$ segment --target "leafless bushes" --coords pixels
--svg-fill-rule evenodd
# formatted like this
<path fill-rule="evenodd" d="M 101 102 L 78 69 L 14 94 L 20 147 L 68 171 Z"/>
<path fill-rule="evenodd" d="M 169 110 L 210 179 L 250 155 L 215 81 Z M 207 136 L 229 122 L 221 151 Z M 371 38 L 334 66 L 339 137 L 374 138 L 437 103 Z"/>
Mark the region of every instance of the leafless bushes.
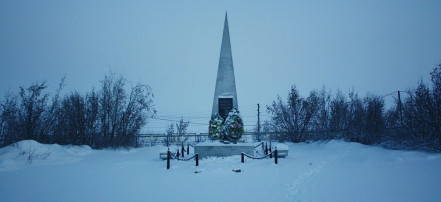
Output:
<path fill-rule="evenodd" d="M 432 84 L 431 88 L 421 81 L 420 81 L 415 89 L 409 90 L 407 91 L 408 97 L 404 100 L 404 104 L 397 101 L 396 107 L 388 111 L 386 117 L 386 121 L 387 127 L 392 129 L 389 134 L 390 138 L 402 144 L 406 144 L 410 147 L 424 148 L 432 150 L 441 151 L 441 68 L 441 64 L 431 72 L 431 78 Z"/>
<path fill-rule="evenodd" d="M 366 144 L 381 144 L 395 148 L 421 149 L 433 151 L 441 151 L 441 64 L 431 72 L 432 88 L 420 81 L 416 89 L 407 91 L 408 96 L 403 103 L 397 99 L 395 107 L 385 110 L 384 101 L 382 97 L 371 95 L 361 98 L 353 90 L 349 94 L 349 99 L 340 92 L 333 97 L 323 89 L 320 93 L 312 91 L 307 98 L 302 98 L 294 85 L 285 104 L 279 96 L 266 110 L 272 115 L 270 125 L 271 130 L 279 133 L 278 140 L 297 142 L 311 140 L 343 139 Z"/>
<path fill-rule="evenodd" d="M 45 83 L 36 83 L 28 88 L 20 88 L 19 96 L 10 93 L 5 96 L 5 100 L 0 104 L 0 147 L 25 139 L 31 139 L 46 143 L 73 144 L 86 144 L 96 148 L 125 146 L 124 147 L 136 146 L 136 137 L 141 127 L 145 125 L 148 118 L 155 114 L 153 107 L 153 95 L 149 86 L 140 84 L 130 87 L 128 91 L 126 87 L 128 83 L 123 77 L 117 77 L 111 73 L 101 81 L 101 89 L 97 91 L 93 90 L 85 95 L 75 92 L 66 95 L 60 99 L 60 91 L 64 82 L 63 78 L 59 89 L 48 105 L 48 94 L 43 92 L 48 88 Z"/>
<path fill-rule="evenodd" d="M 317 114 L 318 110 L 318 99 L 316 91 L 311 92 L 308 98 L 301 98 L 295 86 L 292 85 L 290 95 L 289 93 L 287 104 L 283 103 L 282 99 L 279 96 L 276 101 L 274 101 L 272 105 L 267 107 L 268 112 L 272 114 L 272 129 L 283 134 L 281 141 L 288 140 L 294 142 L 298 142 L 305 141 L 307 137 L 305 137 L 306 132 L 310 130 L 310 123 L 313 117 Z"/>
<path fill-rule="evenodd" d="M 173 143 L 182 143 L 187 141 L 188 139 L 188 137 L 184 137 L 185 133 L 186 135 L 187 128 L 189 124 L 189 121 L 184 121 L 182 117 L 179 122 L 175 123 L 175 125 L 172 122 L 166 130 L 166 138 L 165 143 L 166 141 L 166 146 L 168 146 Z M 175 133 L 175 127 L 176 125 L 176 133 L 177 137 L 172 135 L 176 134 Z"/>

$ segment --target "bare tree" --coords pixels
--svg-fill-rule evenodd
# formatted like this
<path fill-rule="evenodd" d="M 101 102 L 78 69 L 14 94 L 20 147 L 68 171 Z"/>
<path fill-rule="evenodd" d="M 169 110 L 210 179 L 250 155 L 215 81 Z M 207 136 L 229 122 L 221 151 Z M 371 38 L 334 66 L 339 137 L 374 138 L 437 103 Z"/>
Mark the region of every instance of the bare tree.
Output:
<path fill-rule="evenodd" d="M 85 102 L 84 97 L 77 93 L 73 93 L 68 96 L 62 101 L 62 106 L 61 108 L 63 116 L 62 120 L 63 127 L 61 132 L 64 139 L 68 140 L 69 143 L 78 145 L 79 144 L 86 144 L 86 140 L 85 133 L 86 129 L 85 118 Z"/>
<path fill-rule="evenodd" d="M 358 142 L 360 141 L 360 137 L 363 135 L 365 127 L 366 120 L 365 119 L 365 111 L 363 102 L 360 97 L 359 99 L 357 92 L 356 94 L 353 89 L 349 94 L 348 112 L 347 117 L 347 121 L 345 131 L 343 134 L 345 139 L 352 142 Z"/>
<path fill-rule="evenodd" d="M 101 130 L 102 137 L 105 141 L 104 145 L 116 147 L 117 146 L 136 146 L 136 135 L 147 122 L 147 118 L 154 116 L 155 112 L 153 105 L 153 95 L 149 86 L 139 84 L 131 88 L 128 94 L 125 88 L 127 81 L 121 76 L 117 78 L 112 72 L 110 75 L 106 75 L 102 82 L 102 88 L 99 94 L 99 113 Z"/>
<path fill-rule="evenodd" d="M 170 142 L 174 142 L 174 137 L 173 137 L 175 129 L 174 131 L 174 125 L 172 122 L 166 130 L 166 136 L 167 134 L 166 141 L 166 146 L 169 147 L 170 143 Z"/>
<path fill-rule="evenodd" d="M 96 90 L 92 90 L 91 92 L 86 95 L 85 102 L 85 113 L 84 111 L 85 119 L 85 133 L 86 143 L 84 144 L 87 144 L 93 147 L 97 147 L 102 143 L 101 138 L 99 135 L 99 129 L 100 125 L 99 118 L 99 95 L 94 91 Z"/>
<path fill-rule="evenodd" d="M 330 109 L 331 98 L 330 94 L 326 92 L 325 88 L 323 87 L 321 91 L 317 94 L 318 98 L 318 109 L 317 113 L 312 122 L 313 126 L 314 133 L 314 137 L 311 138 L 314 140 L 326 139 L 330 139 L 334 138 L 330 132 L 329 131 Z"/>
<path fill-rule="evenodd" d="M 182 117 L 178 123 L 176 123 L 176 132 L 178 136 L 178 142 L 183 142 L 187 141 L 188 137 L 183 140 L 181 138 L 185 135 L 187 128 L 189 124 L 189 121 L 184 121 Z"/>
<path fill-rule="evenodd" d="M 20 86 L 20 91 L 19 95 L 21 99 L 21 109 L 19 112 L 19 123 L 22 128 L 20 135 L 22 139 L 38 139 L 42 128 L 42 115 L 46 107 L 48 96 L 49 95 L 42 92 L 47 88 L 46 82 L 40 83 L 37 82 L 26 89 Z"/>
<path fill-rule="evenodd" d="M 366 134 L 363 138 L 361 142 L 361 143 L 368 144 L 380 143 L 382 140 L 382 136 L 384 131 L 385 125 L 383 116 L 384 110 L 384 100 L 377 96 L 372 96 L 366 96 L 364 102 L 365 102 L 366 110 L 366 124 L 365 128 Z"/>
<path fill-rule="evenodd" d="M 126 82 L 123 77 L 116 78 L 115 73 L 110 73 L 110 75 L 106 75 L 103 81 L 101 81 L 100 102 L 100 108 L 101 130 L 102 138 L 104 141 L 104 145 L 112 146 L 116 147 L 115 137 L 117 134 L 118 127 L 121 120 L 124 105 L 126 104 L 126 93 L 124 89 L 124 86 Z"/>
<path fill-rule="evenodd" d="M 411 135 L 412 140 L 418 145 L 429 145 L 433 144 L 434 138 L 433 130 L 432 125 L 432 119 L 434 110 L 433 101 L 430 90 L 427 85 L 420 81 L 417 88 L 413 91 L 408 92 L 409 96 L 406 100 L 404 104 L 404 110 L 405 124 L 408 130 Z"/>
<path fill-rule="evenodd" d="M 295 86 L 293 85 L 289 94 L 287 104 L 283 103 L 279 96 L 275 102 L 274 100 L 272 105 L 267 107 L 268 112 L 272 114 L 272 125 L 273 130 L 283 135 L 280 140 L 282 141 L 287 140 L 294 142 L 300 142 L 306 140 L 306 133 L 311 132 L 310 123 L 312 119 L 316 114 L 318 110 L 319 99 L 316 92 L 312 91 L 307 99 L 301 98 Z"/>
<path fill-rule="evenodd" d="M 153 95 L 150 87 L 146 85 L 139 84 L 132 88 L 127 100 L 122 103 L 127 103 L 123 108 L 120 126 L 118 132 L 118 137 L 120 144 L 125 145 L 133 145 L 136 143 L 135 140 L 136 135 L 138 134 L 142 126 L 144 126 L 147 122 L 148 118 L 153 116 L 156 112 L 153 108 L 153 101 L 152 99 Z"/>
<path fill-rule="evenodd" d="M 19 126 L 19 111 L 17 97 L 11 93 L 6 93 L 4 101 L 0 105 L 0 147 L 2 147 L 13 143 L 19 140 L 18 136 L 20 127 Z"/>
<path fill-rule="evenodd" d="M 63 76 L 59 84 L 57 91 L 56 89 L 56 93 L 53 98 L 52 96 L 51 102 L 49 106 L 47 106 L 42 115 L 42 119 L 43 121 L 41 133 L 42 133 L 42 137 L 40 137 L 40 141 L 46 142 L 49 143 L 53 143 L 53 137 L 57 135 L 56 129 L 58 122 L 60 114 L 60 94 L 65 84 L 64 85 L 65 79 L 67 77 Z"/>
<path fill-rule="evenodd" d="M 434 68 L 432 72 L 431 73 L 432 89 L 433 104 L 434 108 L 431 114 L 433 126 L 433 132 L 435 136 L 436 139 L 438 139 L 437 145 L 438 149 L 440 149 L 441 151 L 441 64 L 439 64 L 438 67 Z"/>
<path fill-rule="evenodd" d="M 343 131 L 345 131 L 346 127 L 348 112 L 348 105 L 345 97 L 342 93 L 341 91 L 337 91 L 336 97 L 331 101 L 330 108 L 330 125 L 329 127 L 332 132 L 336 134 L 335 138 L 342 138 L 343 136 Z"/>

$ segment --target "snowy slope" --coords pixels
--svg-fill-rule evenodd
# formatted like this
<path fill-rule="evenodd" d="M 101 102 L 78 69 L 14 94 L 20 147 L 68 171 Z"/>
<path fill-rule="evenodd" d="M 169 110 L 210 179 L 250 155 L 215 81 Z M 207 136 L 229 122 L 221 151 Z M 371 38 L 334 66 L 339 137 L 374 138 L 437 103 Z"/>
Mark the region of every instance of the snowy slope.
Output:
<path fill-rule="evenodd" d="M 290 153 L 286 159 L 279 159 L 279 164 L 275 165 L 273 159 L 257 160 L 246 159 L 244 164 L 240 163 L 240 156 L 221 158 L 212 158 L 200 160 L 200 166 L 196 167 L 193 161 L 185 162 L 172 160 L 170 170 L 166 170 L 166 162 L 159 159 L 159 151 L 165 147 L 158 146 L 129 150 L 93 150 L 86 146 L 71 146 L 45 145 L 32 141 L 22 141 L 14 147 L 10 146 L 0 149 L 0 201 L 211 201 L 424 201 L 441 201 L 441 154 L 406 151 L 394 151 L 352 143 L 333 141 L 325 143 L 299 144 L 288 143 Z M 235 169 L 241 169 L 241 173 L 231 172 Z M 29 161 L 30 153 L 33 161 Z"/>

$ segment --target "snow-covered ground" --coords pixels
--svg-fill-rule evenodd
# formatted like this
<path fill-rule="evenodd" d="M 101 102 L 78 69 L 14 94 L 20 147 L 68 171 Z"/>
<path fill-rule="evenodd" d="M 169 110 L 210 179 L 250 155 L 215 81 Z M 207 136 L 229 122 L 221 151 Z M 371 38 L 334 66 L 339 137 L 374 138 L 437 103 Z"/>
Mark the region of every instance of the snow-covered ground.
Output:
<path fill-rule="evenodd" d="M 441 201 L 441 154 L 436 154 L 411 151 L 396 151 L 375 147 L 339 141 L 305 144 L 296 144 L 288 143 L 290 150 L 288 157 L 284 159 L 279 159 L 279 164 L 275 165 L 273 159 L 255 160 L 247 159 L 243 165 L 239 156 L 223 158 L 212 158 L 200 160 L 200 166 L 196 167 L 194 161 L 187 162 L 172 160 L 170 169 L 166 170 L 166 161 L 159 160 L 159 153 L 164 147 L 158 146 L 127 150 L 93 150 L 86 146 L 71 146 L 45 145 L 32 141 L 23 141 L 15 145 L 0 149 L 0 201 L 211 201 L 370 201 Z M 242 172 L 232 172 L 237 169 Z"/>

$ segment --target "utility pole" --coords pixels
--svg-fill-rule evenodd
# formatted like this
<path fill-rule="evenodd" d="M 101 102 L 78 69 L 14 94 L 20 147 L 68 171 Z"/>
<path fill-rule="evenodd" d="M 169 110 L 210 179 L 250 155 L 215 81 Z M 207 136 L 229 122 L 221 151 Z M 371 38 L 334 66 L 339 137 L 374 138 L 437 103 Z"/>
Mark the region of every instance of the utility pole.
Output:
<path fill-rule="evenodd" d="M 260 105 L 258 102 L 257 106 L 258 106 L 257 112 L 258 110 L 258 117 L 257 130 L 257 134 L 258 132 L 257 137 L 257 141 L 259 142 L 261 141 L 260 138 L 261 140 L 260 135 Z"/>
<path fill-rule="evenodd" d="M 402 104 L 400 95 L 400 91 L 398 91 L 398 111 L 401 123 L 401 127 L 403 124 L 402 109 Z"/>

